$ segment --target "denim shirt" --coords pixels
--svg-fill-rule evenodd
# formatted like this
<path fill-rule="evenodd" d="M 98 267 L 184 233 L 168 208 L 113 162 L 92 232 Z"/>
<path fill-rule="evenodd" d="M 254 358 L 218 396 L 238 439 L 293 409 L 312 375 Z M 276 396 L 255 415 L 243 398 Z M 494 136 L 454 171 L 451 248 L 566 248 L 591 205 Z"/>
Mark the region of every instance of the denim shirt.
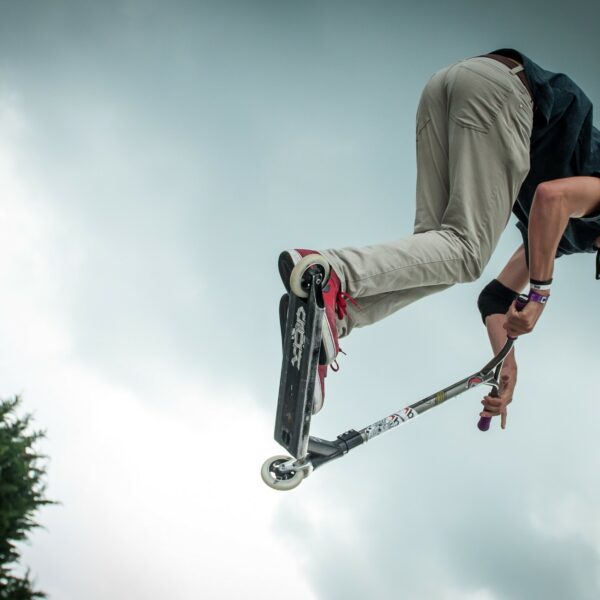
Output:
<path fill-rule="evenodd" d="M 528 219 L 536 187 L 544 181 L 574 176 L 600 176 L 600 133 L 593 125 L 593 105 L 581 89 L 566 75 L 545 70 L 516 50 L 502 49 L 493 52 L 519 60 L 522 64 L 533 95 L 534 115 L 530 154 L 531 164 L 529 173 L 521 187 L 513 212 L 518 220 L 517 227 L 521 231 L 528 256 Z M 556 257 L 581 252 L 595 252 L 594 241 L 600 234 L 600 214 L 587 218 L 571 218 L 559 243 Z"/>

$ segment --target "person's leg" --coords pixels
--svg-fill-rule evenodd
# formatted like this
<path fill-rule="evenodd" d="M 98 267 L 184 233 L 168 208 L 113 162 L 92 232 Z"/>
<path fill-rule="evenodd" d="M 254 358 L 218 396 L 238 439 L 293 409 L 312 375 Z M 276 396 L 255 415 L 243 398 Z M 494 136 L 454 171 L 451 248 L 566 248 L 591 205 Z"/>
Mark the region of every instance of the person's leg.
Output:
<path fill-rule="evenodd" d="M 449 194 L 449 152 L 448 129 L 448 100 L 446 90 L 446 78 L 449 67 L 435 74 L 429 81 L 422 92 L 416 117 L 416 156 L 417 170 L 416 193 L 416 206 L 414 226 L 414 234 L 440 229 L 442 218 L 448 204 Z"/>
<path fill-rule="evenodd" d="M 417 162 L 416 211 L 414 227 L 414 234 L 440 229 L 443 215 L 448 205 L 449 183 L 447 96 L 445 89 L 445 79 L 448 67 L 439 71 L 430 78 L 421 95 L 416 118 L 416 152 Z M 347 335 L 353 327 L 366 325 L 379 320 L 390 312 L 390 294 L 394 294 L 394 311 L 426 296 L 447 289 L 450 285 L 443 285 L 424 286 L 366 296 L 361 296 L 357 306 L 350 303 L 348 307 L 351 318 L 346 318 L 337 324 L 340 337 Z M 333 258 L 332 253 L 324 252 L 327 258 Z"/>
<path fill-rule="evenodd" d="M 512 205 L 529 167 L 529 138 L 532 122 L 532 107 L 526 91 L 517 76 L 506 67 L 490 59 L 480 58 L 461 62 L 445 70 L 441 89 L 447 100 L 448 130 L 448 190 L 446 203 L 440 201 L 441 196 L 423 195 L 427 200 L 421 206 L 416 230 L 435 225 L 442 206 L 443 212 L 438 229 L 427 230 L 387 244 L 323 252 L 341 278 L 344 290 L 360 302 L 362 310 L 350 305 L 350 322 L 345 328 L 345 334 L 355 325 L 368 325 L 392 313 L 412 301 L 456 283 L 476 280 L 488 261 L 509 218 Z M 431 133 L 434 139 L 444 139 L 435 134 L 435 120 L 423 123 L 422 133 Z M 369 296 L 382 296 L 375 301 L 365 301 Z M 422 288 L 419 293 L 406 293 L 416 288 Z M 437 180 L 443 182 L 445 176 L 437 174 Z"/>
<path fill-rule="evenodd" d="M 429 286 L 416 287 L 396 292 L 390 292 L 361 298 L 357 301 L 357 305 L 348 304 L 348 314 L 346 318 L 338 322 L 338 334 L 340 338 L 347 336 L 354 327 L 363 327 L 379 321 L 394 312 L 426 297 L 448 289 L 452 285 L 435 285 Z"/>

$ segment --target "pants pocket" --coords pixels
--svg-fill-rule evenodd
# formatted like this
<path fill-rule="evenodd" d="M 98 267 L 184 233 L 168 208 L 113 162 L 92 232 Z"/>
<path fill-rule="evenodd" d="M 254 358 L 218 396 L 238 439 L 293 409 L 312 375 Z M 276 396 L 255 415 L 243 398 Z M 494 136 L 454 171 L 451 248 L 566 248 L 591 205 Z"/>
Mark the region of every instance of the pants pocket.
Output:
<path fill-rule="evenodd" d="M 450 118 L 460 126 L 484 133 L 488 133 L 512 90 L 498 81 L 503 74 L 498 72 L 498 78 L 494 77 L 495 73 L 477 69 L 478 65 L 473 68 L 460 62 L 453 70 L 449 88 L 449 106 Z"/>

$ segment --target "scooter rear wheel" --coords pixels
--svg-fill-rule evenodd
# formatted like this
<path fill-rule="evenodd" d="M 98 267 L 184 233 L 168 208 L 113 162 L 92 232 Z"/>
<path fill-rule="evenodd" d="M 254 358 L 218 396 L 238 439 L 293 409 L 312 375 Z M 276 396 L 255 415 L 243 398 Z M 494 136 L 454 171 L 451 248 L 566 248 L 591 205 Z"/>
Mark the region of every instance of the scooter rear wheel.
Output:
<path fill-rule="evenodd" d="M 293 489 L 301 483 L 305 476 L 305 471 L 302 470 L 283 473 L 276 469 L 277 465 L 291 460 L 291 457 L 284 455 L 277 455 L 266 460 L 261 469 L 261 476 L 266 485 L 274 489 L 284 491 Z"/>

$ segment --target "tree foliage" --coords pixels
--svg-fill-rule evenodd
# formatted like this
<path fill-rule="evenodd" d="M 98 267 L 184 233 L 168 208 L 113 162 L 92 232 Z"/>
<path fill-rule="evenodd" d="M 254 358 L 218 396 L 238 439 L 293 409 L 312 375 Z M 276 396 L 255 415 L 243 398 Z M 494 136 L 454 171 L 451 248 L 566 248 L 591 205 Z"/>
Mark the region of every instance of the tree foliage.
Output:
<path fill-rule="evenodd" d="M 35 444 L 45 435 L 39 431 L 30 431 L 31 415 L 17 416 L 16 411 L 21 401 L 19 397 L 0 401 L 0 600 L 27 600 L 46 597 L 43 593 L 35 591 L 28 572 L 24 577 L 17 577 L 11 573 L 11 565 L 15 565 L 20 557 L 17 544 L 26 540 L 29 532 L 38 525 L 34 519 L 37 509 L 52 502 L 45 498 L 45 467 L 43 463 L 45 457 L 35 452 Z"/>

